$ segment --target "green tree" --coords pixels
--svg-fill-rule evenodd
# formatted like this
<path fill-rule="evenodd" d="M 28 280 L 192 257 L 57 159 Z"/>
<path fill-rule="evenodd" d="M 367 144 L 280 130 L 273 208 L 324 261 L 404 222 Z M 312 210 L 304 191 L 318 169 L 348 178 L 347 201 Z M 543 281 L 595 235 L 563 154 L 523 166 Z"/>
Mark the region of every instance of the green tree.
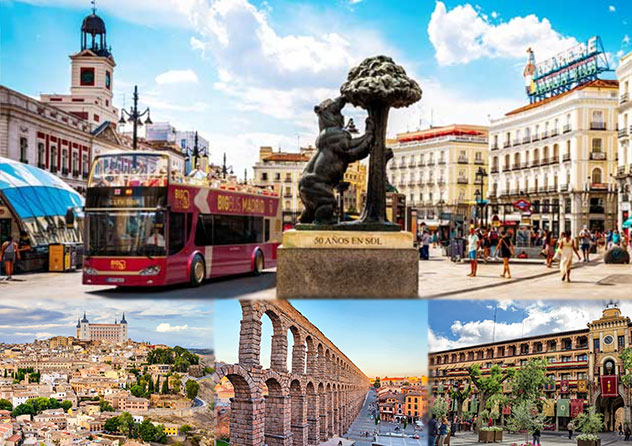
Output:
<path fill-rule="evenodd" d="M 147 381 L 148 387 L 147 386 L 147 391 L 149 394 L 153 394 L 154 392 L 154 383 L 152 378 L 151 380 L 151 375 Z"/>
<path fill-rule="evenodd" d="M 165 395 L 169 393 L 169 386 L 168 379 L 165 379 L 165 381 L 163 381 L 161 391 L 162 394 Z"/>
<path fill-rule="evenodd" d="M 35 415 L 36 413 L 35 407 L 27 402 L 19 405 L 15 408 L 13 409 L 12 413 L 12 417 L 15 418 L 19 416 L 28 414 L 29 415 Z"/>
<path fill-rule="evenodd" d="M 377 389 L 378 387 L 379 389 L 381 385 L 379 377 L 375 380 L 373 387 Z"/>
<path fill-rule="evenodd" d="M 471 385 L 467 384 L 469 385 L 464 385 L 462 390 L 455 386 L 450 392 L 450 398 L 455 402 L 456 406 L 456 410 L 457 416 L 461 417 L 462 415 L 463 404 L 471 394 Z"/>
<path fill-rule="evenodd" d="M 174 376 L 170 384 L 172 385 L 170 386 L 171 390 L 175 393 L 178 393 L 180 390 L 182 386 L 182 381 L 180 377 L 178 376 Z"/>
<path fill-rule="evenodd" d="M 161 444 L 165 444 L 168 442 L 168 438 L 164 432 L 165 428 L 163 424 L 160 424 L 156 426 L 156 432 L 154 437 L 154 441 Z"/>
<path fill-rule="evenodd" d="M 621 358 L 623 368 L 625 373 L 621 380 L 626 387 L 630 388 L 632 384 L 632 348 L 628 347 L 622 349 L 619 355 L 620 360 Z"/>
<path fill-rule="evenodd" d="M 600 433 L 604 429 L 603 415 L 597 412 L 595 406 L 589 406 L 588 411 L 580 414 L 574 419 L 575 429 L 583 433 L 578 438 L 578 439 L 590 441 L 596 441 L 598 438 L 596 434 Z"/>
<path fill-rule="evenodd" d="M 13 407 L 11 402 L 5 399 L 0 399 L 0 410 L 4 410 L 11 411 L 13 410 Z"/>
<path fill-rule="evenodd" d="M 119 429 L 122 433 L 128 435 L 126 436 L 131 437 L 134 432 L 134 425 L 135 423 L 132 416 L 129 412 L 124 412 L 118 417 L 119 421 Z"/>
<path fill-rule="evenodd" d="M 193 429 L 190 425 L 186 424 L 183 424 L 179 429 L 180 434 L 184 435 L 186 437 Z"/>
<path fill-rule="evenodd" d="M 492 366 L 489 370 L 489 374 L 485 376 L 482 375 L 479 364 L 475 364 L 467 369 L 471 381 L 478 391 L 480 399 L 478 410 L 477 432 L 480 428 L 482 423 L 481 411 L 485 410 L 487 400 L 493 395 L 501 393 L 503 384 L 505 381 L 513 377 L 515 373 L 515 369 L 511 368 L 504 370 L 500 368 L 497 364 Z"/>
<path fill-rule="evenodd" d="M 529 439 L 529 435 L 533 433 L 537 429 L 542 431 L 543 424 L 546 417 L 539 412 L 534 402 L 523 399 L 512 406 L 512 413 L 508 421 L 508 425 L 512 431 L 525 431 L 525 443 L 527 443 Z"/>
<path fill-rule="evenodd" d="M 138 384 L 136 384 L 131 387 L 130 392 L 133 396 L 138 397 L 143 397 L 145 396 L 145 392 L 144 388 L 140 385 Z"/>
<path fill-rule="evenodd" d="M 436 398 L 432 404 L 430 411 L 431 415 L 434 415 L 437 419 L 441 419 L 443 416 L 447 416 L 449 409 L 449 402 L 442 396 Z"/>
<path fill-rule="evenodd" d="M 72 402 L 68 400 L 63 400 L 60 405 L 66 413 L 69 409 L 72 408 Z"/>
<path fill-rule="evenodd" d="M 107 432 L 118 432 L 120 429 L 120 422 L 119 417 L 111 417 L 105 422 L 104 426 L 104 430 Z"/>
<path fill-rule="evenodd" d="M 187 397 L 188 398 L 192 400 L 196 398 L 197 397 L 200 386 L 198 382 L 194 380 L 191 379 L 187 380 L 187 381 L 185 385 L 185 390 Z"/>
<path fill-rule="evenodd" d="M 523 401 L 538 402 L 545 396 L 544 389 L 545 385 L 552 383 L 552 379 L 546 376 L 548 362 L 544 359 L 531 359 L 526 365 L 522 366 L 518 369 L 510 380 L 511 384 L 514 401 L 518 403 Z M 541 410 L 541 406 L 537 409 Z"/>
<path fill-rule="evenodd" d="M 114 409 L 109 402 L 105 400 L 101 400 L 100 405 L 100 411 L 103 412 L 112 412 L 116 411 Z"/>
<path fill-rule="evenodd" d="M 151 442 L 155 441 L 155 439 L 157 432 L 157 428 L 153 425 L 149 419 L 145 419 L 138 427 L 138 433 L 141 439 L 146 442 Z"/>

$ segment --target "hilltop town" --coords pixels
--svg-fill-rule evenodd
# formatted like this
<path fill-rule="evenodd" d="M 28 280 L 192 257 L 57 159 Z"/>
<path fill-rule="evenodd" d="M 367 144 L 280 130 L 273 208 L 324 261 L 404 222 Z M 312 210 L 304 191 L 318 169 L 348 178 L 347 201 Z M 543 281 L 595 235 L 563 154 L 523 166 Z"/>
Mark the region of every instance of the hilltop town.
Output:
<path fill-rule="evenodd" d="M 200 379 L 214 371 L 199 355 L 178 346 L 173 347 L 133 341 L 120 335 L 127 332 L 125 316 L 114 324 L 89 324 L 85 315 L 77 324 L 77 336 L 55 336 L 48 339 L 19 344 L 0 343 L 0 444 L 32 446 L 48 445 L 53 446 L 134 446 L 147 443 L 213 444 L 213 420 L 210 393 L 200 388 L 205 385 Z"/>

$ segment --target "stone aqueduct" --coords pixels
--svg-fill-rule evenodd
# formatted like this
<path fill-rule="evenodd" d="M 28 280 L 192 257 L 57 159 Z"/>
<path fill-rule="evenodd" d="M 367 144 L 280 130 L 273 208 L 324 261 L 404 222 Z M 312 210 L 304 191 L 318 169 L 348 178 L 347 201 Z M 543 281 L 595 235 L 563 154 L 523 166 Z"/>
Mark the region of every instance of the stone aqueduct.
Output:
<path fill-rule="evenodd" d="M 297 446 L 316 445 L 334 436 L 345 433 L 361 409 L 370 384 L 368 378 L 323 334 L 287 301 L 241 301 L 242 315 L 239 344 L 238 363 L 219 366 L 214 375 L 213 381 L 218 382 L 226 376 L 233 386 L 235 395 L 231 402 L 230 431 L 230 446 Z M 265 314 L 271 319 L 273 330 L 271 348 L 270 369 L 265 369 L 260 365 L 261 319 Z M 292 335 L 291 370 L 287 370 L 288 350 L 288 330 Z"/>

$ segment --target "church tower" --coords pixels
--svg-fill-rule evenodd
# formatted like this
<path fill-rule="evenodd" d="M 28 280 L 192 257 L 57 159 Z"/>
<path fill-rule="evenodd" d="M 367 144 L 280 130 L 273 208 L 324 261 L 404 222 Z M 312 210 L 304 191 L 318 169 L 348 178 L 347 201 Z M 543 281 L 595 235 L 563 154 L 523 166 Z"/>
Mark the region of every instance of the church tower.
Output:
<path fill-rule="evenodd" d="M 95 128 L 107 121 L 116 123 L 118 118 L 118 110 L 112 105 L 113 91 L 113 76 L 115 64 L 110 48 L 107 43 L 107 35 L 105 23 L 96 13 L 96 9 L 93 4 L 92 13 L 85 17 L 82 23 L 80 36 L 80 52 L 70 56 L 71 62 L 71 95 L 46 94 L 41 96 L 41 100 L 83 119 L 89 121 Z"/>

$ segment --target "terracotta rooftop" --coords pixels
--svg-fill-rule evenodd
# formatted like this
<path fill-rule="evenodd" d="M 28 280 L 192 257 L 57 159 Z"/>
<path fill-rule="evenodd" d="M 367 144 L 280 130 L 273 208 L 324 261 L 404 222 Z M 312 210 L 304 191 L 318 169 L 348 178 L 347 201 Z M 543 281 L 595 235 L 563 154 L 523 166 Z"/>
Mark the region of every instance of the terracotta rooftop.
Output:
<path fill-rule="evenodd" d="M 276 153 L 271 155 L 264 158 L 263 161 L 267 162 L 271 161 L 276 162 L 280 161 L 285 162 L 308 162 L 310 158 L 308 156 L 298 153 Z"/>
<path fill-rule="evenodd" d="M 427 129 L 416 131 L 397 134 L 396 142 L 406 142 L 424 140 L 445 136 L 453 135 L 456 136 L 478 136 L 485 137 L 488 133 L 488 128 L 484 126 L 461 124 L 453 124 L 448 126 L 432 127 Z"/>
<path fill-rule="evenodd" d="M 524 106 L 506 113 L 505 116 L 508 116 L 520 113 L 540 106 L 551 102 L 567 95 L 575 91 L 576 91 L 591 87 L 602 88 L 618 88 L 619 83 L 617 80 L 597 79 L 578 86 L 568 91 L 552 97 L 547 98 L 543 100 L 533 103 Z"/>

